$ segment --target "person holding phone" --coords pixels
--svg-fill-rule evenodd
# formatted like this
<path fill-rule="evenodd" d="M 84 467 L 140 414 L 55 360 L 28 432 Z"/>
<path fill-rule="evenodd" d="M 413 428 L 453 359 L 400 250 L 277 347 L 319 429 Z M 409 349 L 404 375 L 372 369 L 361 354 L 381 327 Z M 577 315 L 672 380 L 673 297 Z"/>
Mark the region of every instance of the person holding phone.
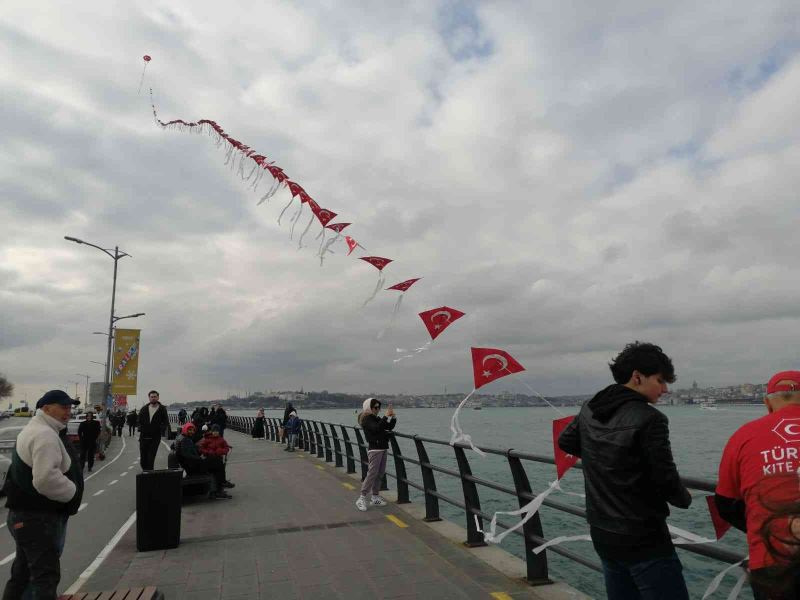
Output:
<path fill-rule="evenodd" d="M 378 417 L 381 409 L 381 402 L 375 398 L 367 398 L 364 402 L 358 418 L 358 423 L 362 428 L 369 446 L 368 453 L 368 469 L 367 474 L 362 483 L 360 495 L 356 502 L 356 507 L 361 511 L 368 510 L 367 494 L 371 492 L 371 498 L 369 505 L 378 507 L 386 506 L 387 502 L 379 495 L 382 478 L 386 470 L 389 440 L 389 432 L 394 429 L 396 422 L 395 414 L 391 405 L 387 409 L 386 416 Z"/>

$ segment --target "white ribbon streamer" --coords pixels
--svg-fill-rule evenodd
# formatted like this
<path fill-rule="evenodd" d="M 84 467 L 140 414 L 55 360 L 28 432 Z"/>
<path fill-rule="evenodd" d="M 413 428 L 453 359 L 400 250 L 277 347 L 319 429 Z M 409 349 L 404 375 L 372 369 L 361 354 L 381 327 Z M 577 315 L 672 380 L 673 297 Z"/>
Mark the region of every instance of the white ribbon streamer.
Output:
<path fill-rule="evenodd" d="M 284 214 L 289 207 L 292 203 L 294 199 L 292 196 L 287 204 L 280 213 L 277 221 L 279 226 L 281 224 L 281 220 Z"/>
<path fill-rule="evenodd" d="M 475 446 L 470 435 L 463 432 L 463 430 L 460 425 L 459 414 L 462 408 L 472 395 L 475 393 L 476 389 L 473 389 L 461 402 L 456 409 L 451 419 L 451 423 L 450 428 L 452 433 L 450 443 L 452 447 L 458 442 L 462 442 L 469 445 L 472 449 L 481 456 L 486 457 L 485 453 Z"/>
<path fill-rule="evenodd" d="M 362 308 L 364 307 L 375 298 L 377 294 L 385 283 L 385 279 L 381 271 L 379 271 L 378 281 L 375 288 L 370 296 L 363 302 Z"/>
<path fill-rule="evenodd" d="M 738 567 L 741 567 L 748 557 L 726 568 L 714 577 L 701 599 L 705 600 L 717 590 L 723 578 L 731 571 Z M 729 595 L 727 600 L 732 600 L 737 597 L 742 588 L 747 572 L 745 571 L 739 578 L 736 584 Z"/>
<path fill-rule="evenodd" d="M 301 235 L 299 239 L 298 245 L 298 249 L 299 251 L 302 247 L 302 241 L 304 236 L 306 235 L 310 228 L 313 223 L 315 216 L 312 211 L 312 213 L 310 219 L 306 227 Z"/>
<path fill-rule="evenodd" d="M 523 526 L 528 520 L 534 516 L 541 506 L 543 502 L 551 493 L 557 489 L 558 481 L 550 482 L 549 487 L 538 495 L 527 504 L 518 510 L 512 511 L 497 511 L 492 518 L 488 533 L 478 529 L 484 536 L 484 540 L 488 543 L 493 543 L 498 544 L 508 535 L 515 530 Z M 497 522 L 497 515 L 519 516 L 524 514 L 525 515 L 518 523 L 498 535 L 496 532 Z"/>

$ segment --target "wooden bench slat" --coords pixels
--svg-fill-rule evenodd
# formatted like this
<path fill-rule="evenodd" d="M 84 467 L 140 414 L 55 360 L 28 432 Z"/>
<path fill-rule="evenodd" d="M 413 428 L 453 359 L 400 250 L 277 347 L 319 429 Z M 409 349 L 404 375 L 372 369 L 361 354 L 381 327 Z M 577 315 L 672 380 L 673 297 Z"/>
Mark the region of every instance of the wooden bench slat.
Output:
<path fill-rule="evenodd" d="M 144 588 L 138 587 L 136 588 L 132 588 L 128 591 L 128 595 L 126 596 L 125 600 L 138 600 L 143 592 Z"/>
<path fill-rule="evenodd" d="M 157 597 L 157 588 L 153 586 L 147 586 L 143 591 L 138 600 L 155 600 Z"/>
<path fill-rule="evenodd" d="M 97 600 L 112 600 L 113 597 L 116 592 L 114 591 L 107 591 L 101 593 L 97 596 Z"/>

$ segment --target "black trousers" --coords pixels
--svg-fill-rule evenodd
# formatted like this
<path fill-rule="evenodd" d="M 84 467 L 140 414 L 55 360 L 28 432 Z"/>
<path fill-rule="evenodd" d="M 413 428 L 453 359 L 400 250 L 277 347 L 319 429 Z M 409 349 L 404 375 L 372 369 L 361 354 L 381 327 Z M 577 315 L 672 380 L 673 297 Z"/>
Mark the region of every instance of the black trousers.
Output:
<path fill-rule="evenodd" d="M 13 510 L 9 511 L 7 522 L 8 528 L 16 543 L 16 555 L 11 568 L 11 574 L 3 593 L 2 600 L 20 600 L 27 589 L 29 598 L 55 599 L 57 595 L 57 587 L 60 580 L 60 559 L 65 542 L 67 519 L 67 515 L 40 511 Z"/>
<path fill-rule="evenodd" d="M 81 444 L 80 449 L 80 459 L 81 471 L 85 466 L 88 461 L 88 467 L 91 472 L 94 465 L 96 452 L 96 442 L 91 444 Z"/>
<path fill-rule="evenodd" d="M 130 425 L 128 426 L 129 432 L 129 436 L 131 436 L 135 433 L 136 425 Z"/>
<path fill-rule="evenodd" d="M 139 443 L 140 447 L 140 464 L 143 470 L 153 470 L 155 460 L 160 443 L 160 437 L 150 438 L 140 437 Z"/>

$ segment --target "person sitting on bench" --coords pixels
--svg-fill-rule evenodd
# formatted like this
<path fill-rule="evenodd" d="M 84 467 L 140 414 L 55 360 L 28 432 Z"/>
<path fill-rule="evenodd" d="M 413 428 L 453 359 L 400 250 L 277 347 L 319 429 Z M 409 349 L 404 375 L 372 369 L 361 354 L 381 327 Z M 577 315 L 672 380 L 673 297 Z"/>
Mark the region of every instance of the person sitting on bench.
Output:
<path fill-rule="evenodd" d="M 174 445 L 176 455 L 179 463 L 189 476 L 211 474 L 214 480 L 214 487 L 209 495 L 213 498 L 233 498 L 224 489 L 225 478 L 224 471 L 224 466 L 221 459 L 217 457 L 205 457 L 200 454 L 192 438 L 196 431 L 195 425 L 190 422 L 182 426 L 181 433 L 176 439 Z"/>
<path fill-rule="evenodd" d="M 214 460 L 219 459 L 222 465 L 222 471 L 224 480 L 222 485 L 226 488 L 232 488 L 236 485 L 227 480 L 225 468 L 225 458 L 231 450 L 231 446 L 227 442 L 221 434 L 220 427 L 218 424 L 214 424 L 209 431 L 205 431 L 203 439 L 198 442 L 197 447 L 202 456 L 209 460 Z"/>

